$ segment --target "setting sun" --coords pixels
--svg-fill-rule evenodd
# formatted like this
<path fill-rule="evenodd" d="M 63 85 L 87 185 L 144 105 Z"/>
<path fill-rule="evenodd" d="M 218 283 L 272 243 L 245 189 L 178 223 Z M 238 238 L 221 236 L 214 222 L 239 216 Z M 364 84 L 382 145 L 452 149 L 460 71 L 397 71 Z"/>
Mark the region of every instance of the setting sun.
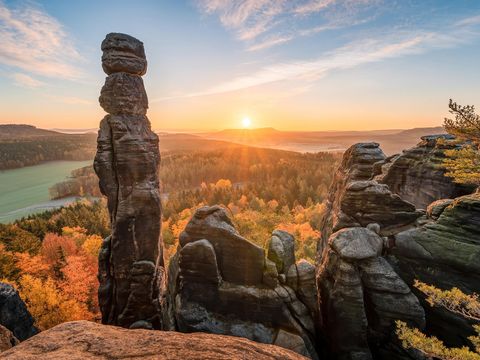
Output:
<path fill-rule="evenodd" d="M 242 119 L 242 124 L 244 128 L 246 128 L 250 127 L 251 123 L 251 119 L 248 117 L 246 117 Z"/>

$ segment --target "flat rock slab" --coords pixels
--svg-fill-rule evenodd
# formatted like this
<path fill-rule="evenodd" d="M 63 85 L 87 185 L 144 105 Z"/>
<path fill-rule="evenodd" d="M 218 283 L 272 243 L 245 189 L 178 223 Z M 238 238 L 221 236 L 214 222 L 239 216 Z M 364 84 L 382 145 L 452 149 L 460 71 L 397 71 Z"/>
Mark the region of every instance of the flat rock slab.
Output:
<path fill-rule="evenodd" d="M 267 359 L 298 360 L 307 358 L 293 352 L 276 346 L 257 343 L 246 339 L 228 336 L 199 333 L 186 334 L 151 330 L 130 330 L 84 321 L 76 321 L 59 325 L 28 340 L 1 354 L 1 358 L 5 360 L 28 360 L 47 359 L 51 360 L 128 359 L 177 360 L 195 359 L 202 360 L 224 360 L 237 359 L 248 360 Z"/>

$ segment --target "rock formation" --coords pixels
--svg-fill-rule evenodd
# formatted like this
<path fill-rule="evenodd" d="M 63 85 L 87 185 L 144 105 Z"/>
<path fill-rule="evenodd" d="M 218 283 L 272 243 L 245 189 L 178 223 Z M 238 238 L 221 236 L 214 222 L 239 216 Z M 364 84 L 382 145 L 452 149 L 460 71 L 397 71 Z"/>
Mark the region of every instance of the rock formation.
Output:
<path fill-rule="evenodd" d="M 34 335 L 38 332 L 34 325 L 34 321 L 27 309 L 25 304 L 20 297 L 17 291 L 9 284 L 0 283 L 0 324 L 11 332 L 15 338 L 22 341 L 27 339 Z"/>
<path fill-rule="evenodd" d="M 152 132 L 147 115 L 148 101 L 141 76 L 146 72 L 147 64 L 142 42 L 126 34 L 110 33 L 102 43 L 102 64 L 104 71 L 108 74 L 99 99 L 101 107 L 108 113 L 101 122 L 97 141 L 98 145 L 94 165 L 95 170 L 100 180 L 100 189 L 107 198 L 111 220 L 112 234 L 104 240 L 99 258 L 99 299 L 103 323 L 130 327 L 161 328 L 158 305 L 159 289 L 163 280 L 163 262 L 160 230 L 161 206 L 157 173 L 160 160 L 157 135 Z"/>
<path fill-rule="evenodd" d="M 12 332 L 8 329 L 1 325 L 0 326 L 0 352 L 2 352 L 11 348 L 19 343 L 18 339 L 16 339 Z"/>
<path fill-rule="evenodd" d="M 391 241 L 389 261 L 394 265 L 400 275 L 410 284 L 416 279 L 443 289 L 449 289 L 455 286 L 468 294 L 480 292 L 480 194 L 476 193 L 456 198 L 436 201 L 430 206 L 424 221 L 424 225 L 395 234 Z M 427 330 L 452 345 L 459 346 L 467 345 L 465 339 L 473 334 L 471 324 L 461 316 L 457 316 L 441 308 L 424 305 L 427 317 Z M 449 331 L 445 331 L 445 326 L 448 322 Z"/>
<path fill-rule="evenodd" d="M 400 347 L 394 335 L 394 321 L 399 319 L 439 337 L 450 345 L 466 345 L 466 337 L 472 334 L 472 329 L 466 320 L 451 314 L 445 310 L 427 305 L 422 294 L 412 291 L 414 278 L 446 290 L 455 286 L 469 294 L 480 290 L 480 269 L 478 263 L 480 252 L 480 194 L 472 194 L 452 199 L 448 198 L 471 192 L 472 188 L 457 185 L 445 177 L 441 164 L 445 149 L 457 146 L 448 136 L 426 136 L 418 146 L 406 151 L 402 155 L 386 158 L 376 143 L 356 144 L 346 151 L 341 165 L 335 176 L 327 203 L 327 210 L 317 251 L 317 284 L 320 308 L 320 330 L 326 335 L 331 357 L 339 359 L 415 359 Z M 444 331 L 447 322 L 450 330 Z"/>
<path fill-rule="evenodd" d="M 422 141 L 417 146 L 410 149 L 406 150 L 401 154 L 390 157 L 377 165 L 379 173 L 376 179 L 380 182 L 388 185 L 390 190 L 399 195 L 405 200 L 410 202 L 418 208 L 425 209 L 429 204 L 435 200 L 443 198 L 452 198 L 471 193 L 474 189 L 473 187 L 454 183 L 451 178 L 444 177 L 445 169 L 440 165 L 445 158 L 445 150 L 461 148 L 463 144 L 456 142 L 452 135 L 434 135 L 421 137 Z"/>
<path fill-rule="evenodd" d="M 61 324 L 41 333 L 28 341 L 24 342 L 1 354 L 1 358 L 5 360 L 34 360 L 41 359 L 58 360 L 129 359 L 152 360 L 177 360 L 202 359 L 229 360 L 233 359 L 256 360 L 301 360 L 306 358 L 293 352 L 276 346 L 261 344 L 242 338 L 201 333 L 193 334 L 186 334 L 138 329 L 134 330 L 115 327 L 84 321 L 78 321 Z"/>
<path fill-rule="evenodd" d="M 329 236 L 334 232 L 347 227 L 366 226 L 370 224 L 378 224 L 380 233 L 384 236 L 415 221 L 423 213 L 416 210 L 414 205 L 400 198 L 400 196 L 391 192 L 387 185 L 379 183 L 371 178 L 375 168 L 379 162 L 385 161 L 386 157 L 377 143 L 360 143 L 352 146 L 345 152 L 342 163 L 335 174 L 332 186 L 330 190 L 326 205 L 328 210 L 322 226 L 322 235 L 319 247 L 319 254 L 326 248 Z"/>
<path fill-rule="evenodd" d="M 164 323 L 169 324 L 169 328 L 185 332 L 199 331 L 245 337 L 262 343 L 273 344 L 290 349 L 314 359 L 318 357 L 315 347 L 314 315 L 316 300 L 314 288 L 314 266 L 304 261 L 295 264 L 294 239 L 290 234 L 282 231 L 274 231 L 268 245 L 268 258 L 266 259 L 264 250 L 239 235 L 223 208 L 216 206 L 198 209 L 180 236 L 180 243 L 178 251 L 171 261 L 168 274 L 168 310 Z"/>

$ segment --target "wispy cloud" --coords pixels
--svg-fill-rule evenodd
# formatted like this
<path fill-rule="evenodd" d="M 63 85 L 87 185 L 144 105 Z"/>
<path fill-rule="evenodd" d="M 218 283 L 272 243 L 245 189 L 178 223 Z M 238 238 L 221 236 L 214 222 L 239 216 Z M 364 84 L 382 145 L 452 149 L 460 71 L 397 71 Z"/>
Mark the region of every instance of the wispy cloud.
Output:
<path fill-rule="evenodd" d="M 62 96 L 48 95 L 44 95 L 48 98 L 56 102 L 71 105 L 91 105 L 95 103 L 93 101 L 82 98 L 71 96 Z"/>
<path fill-rule="evenodd" d="M 74 79 L 80 77 L 80 71 L 74 63 L 82 59 L 80 55 L 73 45 L 62 25 L 54 18 L 41 9 L 29 3 L 21 7 L 13 8 L 9 7 L 0 0 L 0 37 L 1 41 L 0 52 L 0 63 L 31 73 L 43 76 L 70 79 Z"/>
<path fill-rule="evenodd" d="M 289 42 L 292 38 L 292 36 L 275 36 L 269 38 L 262 42 L 257 43 L 248 47 L 247 50 L 250 51 L 254 51 L 261 50 L 267 48 L 287 42 Z"/>
<path fill-rule="evenodd" d="M 15 73 L 10 76 L 14 81 L 14 84 L 21 87 L 29 88 L 31 89 L 40 87 L 46 84 L 28 75 L 21 73 Z"/>
<path fill-rule="evenodd" d="M 478 35 L 475 27 L 476 23 L 473 17 L 446 27 L 444 32 L 420 31 L 398 31 L 392 33 L 353 42 L 333 50 L 316 59 L 308 61 L 297 61 L 272 64 L 250 74 L 239 76 L 231 80 L 211 87 L 202 91 L 156 100 L 161 101 L 179 98 L 185 98 L 221 94 L 269 84 L 276 82 L 291 80 L 302 80 L 308 83 L 317 80 L 334 71 L 357 67 L 367 63 L 376 62 L 405 55 L 422 53 L 435 48 L 443 48 L 455 46 L 470 41 L 474 35 Z"/>
<path fill-rule="evenodd" d="M 298 37 L 308 36 L 323 31 L 348 26 L 354 26 L 372 19 L 371 15 L 366 15 L 364 9 L 380 4 L 383 0 L 240 0 L 197 0 L 200 10 L 206 14 L 218 16 L 220 21 L 225 28 L 234 31 L 237 39 L 246 43 L 248 51 L 254 51 L 261 50 L 289 42 Z M 309 19 L 307 25 L 302 23 L 305 19 Z"/>
<path fill-rule="evenodd" d="M 326 8 L 330 5 L 334 4 L 337 0 L 315 0 L 311 1 L 307 1 L 306 3 L 296 6 L 293 10 L 294 13 L 303 15 L 318 12 Z"/>

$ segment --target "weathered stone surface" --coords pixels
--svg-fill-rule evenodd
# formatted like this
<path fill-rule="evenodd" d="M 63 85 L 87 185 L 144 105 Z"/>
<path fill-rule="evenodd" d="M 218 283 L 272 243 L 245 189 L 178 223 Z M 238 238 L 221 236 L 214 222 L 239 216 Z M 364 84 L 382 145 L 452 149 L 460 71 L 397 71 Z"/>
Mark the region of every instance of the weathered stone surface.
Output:
<path fill-rule="evenodd" d="M 388 252 L 393 255 L 389 259 L 403 279 L 411 285 L 415 279 L 434 285 L 442 289 L 448 289 L 456 287 L 469 294 L 476 293 L 480 290 L 480 264 L 478 260 L 480 256 L 480 194 L 476 193 L 457 198 L 441 212 L 436 221 L 431 221 L 420 227 L 396 234 L 394 238 L 394 245 Z M 464 319 L 438 307 L 430 307 L 421 295 L 426 313 L 428 329 L 433 334 L 442 339 L 452 346 L 458 346 L 466 344 L 466 338 L 472 334 L 471 325 Z M 447 333 L 443 330 L 447 321 L 450 329 Z"/>
<path fill-rule="evenodd" d="M 279 283 L 277 267 L 275 263 L 267 258 L 265 261 L 265 268 L 263 278 L 263 283 L 270 287 L 271 288 L 275 288 L 277 287 Z"/>
<path fill-rule="evenodd" d="M 365 227 L 372 223 L 376 223 L 380 235 L 384 236 L 389 235 L 401 228 L 411 225 L 423 213 L 416 211 L 414 205 L 402 199 L 398 195 L 391 192 L 387 186 L 372 179 L 379 164 L 386 158 L 377 143 L 362 143 L 351 146 L 344 154 L 342 162 L 334 177 L 326 203 L 327 210 L 321 228 L 321 240 L 318 247 L 319 256 L 327 246 L 327 240 L 333 232 L 349 227 Z"/>
<path fill-rule="evenodd" d="M 9 284 L 0 283 L 0 324 L 12 332 L 15 338 L 23 341 L 34 335 L 38 332 L 34 325 L 34 321 L 27 309 L 25 304 L 20 297 L 17 291 Z"/>
<path fill-rule="evenodd" d="M 347 228 L 340 230 L 330 236 L 329 243 L 332 249 L 338 253 L 340 257 L 350 260 L 360 260 L 375 257 L 381 255 L 383 244 L 383 240 L 376 234 L 372 231 L 365 228 L 357 227 L 359 228 Z"/>
<path fill-rule="evenodd" d="M 426 213 L 428 217 L 434 219 L 435 221 L 439 217 L 446 207 L 452 204 L 454 200 L 452 199 L 441 199 L 435 201 L 428 205 Z"/>
<path fill-rule="evenodd" d="M 275 263 L 277 267 L 277 271 L 280 273 L 286 273 L 291 265 L 295 263 L 295 241 L 292 235 L 287 232 L 280 230 L 275 230 L 272 234 L 272 236 L 268 244 L 268 249 L 267 258 Z"/>
<path fill-rule="evenodd" d="M 221 280 L 221 279 L 217 265 L 217 261 L 214 248 L 209 241 L 205 239 L 186 244 L 182 249 L 181 248 L 179 261 L 180 275 L 182 281 L 203 282 L 212 284 L 218 286 Z"/>
<path fill-rule="evenodd" d="M 97 141 L 98 145 L 94 165 L 95 170 L 100 180 L 100 189 L 107 198 L 111 221 L 112 234 L 104 240 L 99 257 L 99 301 L 103 323 L 131 327 L 161 327 L 159 303 L 159 294 L 164 272 L 160 230 L 161 208 L 158 174 L 157 174 L 160 158 L 157 135 L 151 131 L 150 122 L 145 115 L 148 104 L 141 77 L 123 72 L 114 72 L 107 78 L 100 97 L 100 104 L 109 114 L 101 122 Z M 102 46 L 105 53 L 113 50 L 131 54 L 141 58 L 144 54 L 141 42 L 126 35 L 114 34 L 108 36 Z M 106 62 L 112 72 L 119 63 L 112 64 Z"/>
<path fill-rule="evenodd" d="M 480 271 L 478 259 L 480 255 L 480 194 L 474 194 L 452 199 L 442 199 L 473 190 L 452 183 L 445 175 L 441 166 L 445 150 L 457 146 L 444 136 L 423 137 L 419 146 L 385 159 L 376 144 L 358 144 L 351 147 L 345 154 L 341 165 L 334 178 L 327 203 L 327 215 L 324 219 L 321 239 L 318 244 L 317 285 L 321 314 L 320 329 L 327 335 L 333 358 L 391 359 L 410 359 L 412 355 L 403 351 L 394 334 L 394 320 L 401 319 L 420 328 L 426 327 L 427 333 L 435 335 L 451 346 L 464 346 L 472 332 L 471 323 L 440 308 L 429 306 L 421 293 L 412 293 L 414 278 L 443 289 L 457 287 L 469 294 L 480 291 Z M 367 231 L 373 243 L 363 240 Z M 444 331 L 447 323 L 450 331 Z M 350 236 L 338 236 L 343 233 Z"/>
<path fill-rule="evenodd" d="M 365 228 L 357 227 L 343 229 L 331 235 L 328 242 L 329 249 L 324 256 L 317 278 L 321 308 L 322 323 L 334 358 L 345 359 L 357 358 L 364 359 L 377 358 L 376 354 L 381 349 L 391 356 L 401 356 L 390 350 L 391 344 L 397 342 L 393 331 L 396 320 L 402 320 L 421 328 L 425 326 L 424 311 L 415 295 L 381 255 L 382 239 L 375 233 Z"/>
<path fill-rule="evenodd" d="M 170 329 L 176 329 L 183 332 L 205 332 L 238 336 L 265 343 L 273 344 L 277 338 L 280 330 L 286 331 L 279 339 L 280 343 L 312 358 L 318 358 L 315 342 L 315 328 L 313 320 L 315 296 L 314 270 L 311 265 L 299 264 L 301 271 L 300 276 L 296 276 L 296 291 L 281 283 L 280 276 L 275 263 L 265 257 L 264 250 L 240 236 L 223 208 L 216 206 L 198 208 L 180 236 L 180 243 L 176 254 L 170 262 L 167 294 L 163 308 L 167 310 L 164 318 Z M 274 231 L 272 238 L 280 244 L 282 264 L 290 264 L 295 267 L 293 236 L 285 232 Z"/>
<path fill-rule="evenodd" d="M 101 90 L 99 101 L 102 108 L 107 112 L 113 115 L 129 114 L 140 115 L 145 115 L 148 108 L 148 99 L 145 90 L 142 78 L 137 75 L 133 75 L 126 73 L 113 73 L 107 77 L 104 85 Z"/>
<path fill-rule="evenodd" d="M 380 182 L 387 184 L 391 191 L 399 195 L 405 200 L 415 204 L 416 207 L 425 209 L 429 204 L 436 200 L 446 198 L 452 198 L 471 193 L 475 189 L 472 187 L 454 183 L 451 178 L 444 177 L 445 169 L 441 166 L 442 162 L 445 157 L 445 150 L 459 148 L 463 145 L 453 142 L 454 138 L 450 135 L 433 135 L 422 137 L 422 141 L 415 147 L 404 151 L 403 153 L 396 157 L 389 159 L 391 163 L 377 179 Z"/>
<path fill-rule="evenodd" d="M 204 207 L 197 210 L 191 220 L 187 225 L 184 232 L 180 236 L 180 243 L 182 247 L 191 242 L 202 239 L 207 239 L 213 246 L 217 255 L 218 266 L 222 277 L 225 281 L 246 285 L 253 284 L 258 284 L 262 282 L 265 257 L 263 249 L 240 236 L 229 219 L 224 209 L 218 206 Z"/>
<path fill-rule="evenodd" d="M 14 336 L 12 332 L 8 329 L 1 325 L 0 326 L 0 353 L 9 349 L 18 344 L 19 342 Z"/>
<path fill-rule="evenodd" d="M 291 265 L 287 273 L 286 284 L 295 291 L 299 300 L 306 305 L 314 318 L 316 318 L 318 311 L 318 306 L 315 279 L 315 266 L 303 259 L 295 264 Z"/>
<path fill-rule="evenodd" d="M 174 332 L 169 332 L 145 330 L 130 330 L 83 321 L 76 321 L 59 325 L 32 338 L 3 353 L 1 359 L 10 360 L 32 360 L 40 359 L 59 360 L 122 359 L 175 360 L 197 359 L 226 360 L 236 359 L 255 360 L 259 359 L 274 360 L 285 360 L 304 359 L 306 358 L 292 351 L 277 346 L 262 344 L 238 337 L 215 335 L 201 333 L 185 334 Z"/>
<path fill-rule="evenodd" d="M 145 75 L 147 68 L 147 63 L 143 43 L 137 39 L 128 35 L 119 33 L 109 33 L 100 45 L 103 52 L 102 59 L 102 66 L 104 71 L 109 75 L 118 72 L 124 72 L 136 75 Z"/>
<path fill-rule="evenodd" d="M 290 333 L 282 329 L 280 329 L 273 344 L 284 348 L 289 349 L 297 353 L 308 357 L 309 355 L 308 351 L 302 338 L 296 334 Z"/>

